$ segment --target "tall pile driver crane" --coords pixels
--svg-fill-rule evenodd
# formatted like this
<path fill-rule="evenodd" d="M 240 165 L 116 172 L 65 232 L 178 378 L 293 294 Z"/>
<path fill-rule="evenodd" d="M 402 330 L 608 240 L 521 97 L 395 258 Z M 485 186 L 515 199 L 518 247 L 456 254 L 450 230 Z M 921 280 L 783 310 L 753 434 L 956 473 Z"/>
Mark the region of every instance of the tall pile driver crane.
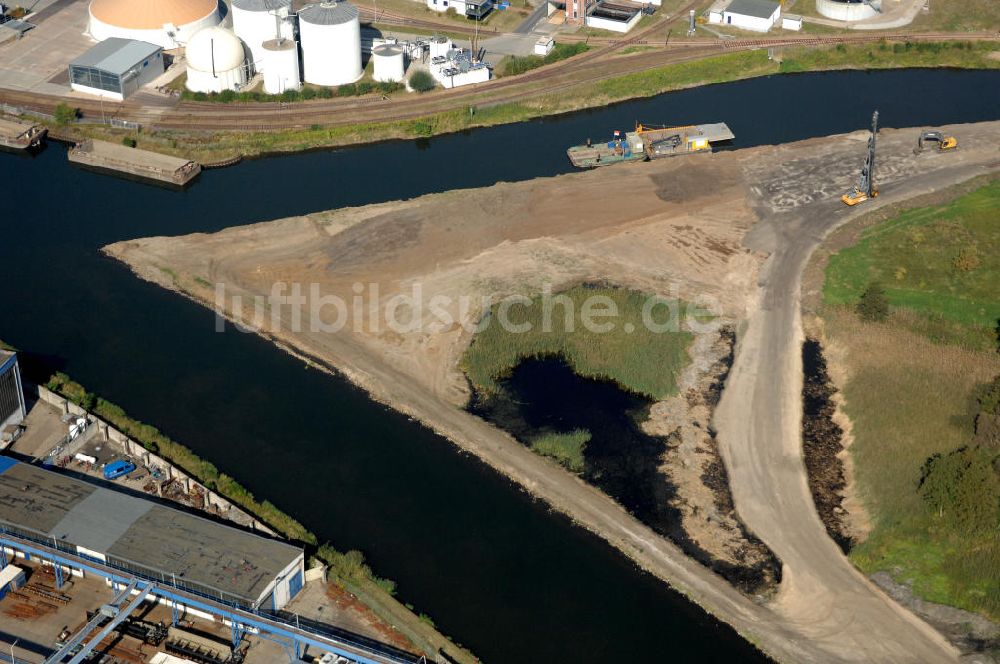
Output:
<path fill-rule="evenodd" d="M 878 190 L 875 184 L 874 175 L 876 147 L 877 126 L 879 114 L 877 110 L 873 112 L 871 132 L 868 142 L 867 156 L 860 174 L 858 184 L 849 192 L 841 197 L 842 202 L 850 206 L 856 205 L 867 200 L 878 196 Z"/>

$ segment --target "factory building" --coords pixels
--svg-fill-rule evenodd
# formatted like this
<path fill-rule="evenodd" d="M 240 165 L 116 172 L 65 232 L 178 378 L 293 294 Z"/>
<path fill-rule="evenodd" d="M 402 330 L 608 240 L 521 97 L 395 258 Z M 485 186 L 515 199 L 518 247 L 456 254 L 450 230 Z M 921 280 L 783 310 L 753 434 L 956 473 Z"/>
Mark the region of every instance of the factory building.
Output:
<path fill-rule="evenodd" d="M 429 73 L 441 86 L 447 89 L 464 85 L 488 81 L 492 75 L 487 63 L 475 61 L 470 51 L 456 47 L 448 38 L 441 36 L 434 36 L 429 41 Z"/>
<path fill-rule="evenodd" d="M 225 525 L 136 496 L 106 488 L 0 455 L 0 563 L 13 556 L 31 557 L 30 547 L 53 547 L 63 554 L 116 570 L 122 578 L 135 578 L 249 611 L 282 609 L 303 587 L 304 557 L 302 549 Z M 70 573 L 80 576 L 84 573 L 70 564 Z M 20 541 L 31 543 L 19 549 Z"/>
<path fill-rule="evenodd" d="M 333 86 L 355 82 L 362 77 L 360 27 L 358 10 L 348 2 L 331 1 L 307 5 L 298 12 L 299 22 L 299 34 L 302 51 L 303 75 L 305 82 L 318 85 Z"/>
<path fill-rule="evenodd" d="M 291 0 L 232 0 L 232 27 L 237 37 L 241 39 L 249 50 L 250 61 L 252 71 L 264 71 L 264 61 L 269 58 L 263 43 L 279 39 L 294 40 L 295 34 Z"/>
<path fill-rule="evenodd" d="M 161 46 L 142 41 L 111 37 L 97 44 L 69 64 L 69 81 L 73 90 L 122 101 L 139 89 L 165 72 Z"/>
<path fill-rule="evenodd" d="M 426 0 L 426 7 L 434 11 L 445 12 L 452 8 L 458 15 L 464 15 L 468 18 L 476 20 L 481 20 L 490 14 L 494 8 L 493 0 Z"/>
<path fill-rule="evenodd" d="M 221 92 L 225 90 L 237 90 L 247 83 L 248 76 L 246 58 L 243 44 L 234 33 L 222 27 L 213 26 L 204 28 L 193 35 L 185 48 L 187 71 L 186 87 L 193 92 Z"/>
<path fill-rule="evenodd" d="M 759 32 L 768 32 L 773 26 L 779 22 L 781 7 L 779 3 L 768 0 L 733 0 L 728 6 L 719 13 L 710 14 L 710 21 L 717 16 L 722 24 L 747 30 Z"/>
<path fill-rule="evenodd" d="M 208 26 L 218 25 L 221 21 L 218 0 L 92 0 L 89 9 L 89 34 L 99 42 L 114 37 L 148 42 L 169 49 L 184 45 L 199 30 Z"/>
<path fill-rule="evenodd" d="M 10 352 L 0 349 L 0 431 L 12 426 L 18 426 L 26 416 L 26 411 L 19 366 L 16 353 Z"/>

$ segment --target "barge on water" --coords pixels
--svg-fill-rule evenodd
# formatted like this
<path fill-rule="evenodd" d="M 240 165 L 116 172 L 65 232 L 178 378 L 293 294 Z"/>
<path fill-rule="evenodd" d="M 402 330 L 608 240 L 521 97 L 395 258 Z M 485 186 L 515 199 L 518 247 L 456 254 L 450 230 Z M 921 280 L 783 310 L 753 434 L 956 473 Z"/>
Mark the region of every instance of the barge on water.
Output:
<path fill-rule="evenodd" d="M 122 175 L 129 178 L 158 182 L 177 187 L 182 187 L 189 183 L 201 170 L 201 165 L 193 161 L 152 152 L 104 141 L 89 139 L 71 148 L 68 155 L 68 161 L 101 171 Z"/>
<path fill-rule="evenodd" d="M 572 164 L 580 168 L 591 168 L 625 162 L 655 159 L 711 150 L 713 144 L 734 139 L 734 135 L 725 123 L 708 124 L 671 127 L 657 127 L 639 124 L 633 132 L 615 131 L 613 139 L 605 143 L 594 144 L 588 139 L 588 144 L 571 147 L 566 151 Z"/>
<path fill-rule="evenodd" d="M 15 119 L 0 118 L 0 146 L 14 150 L 25 150 L 40 145 L 48 130 L 43 126 Z"/>

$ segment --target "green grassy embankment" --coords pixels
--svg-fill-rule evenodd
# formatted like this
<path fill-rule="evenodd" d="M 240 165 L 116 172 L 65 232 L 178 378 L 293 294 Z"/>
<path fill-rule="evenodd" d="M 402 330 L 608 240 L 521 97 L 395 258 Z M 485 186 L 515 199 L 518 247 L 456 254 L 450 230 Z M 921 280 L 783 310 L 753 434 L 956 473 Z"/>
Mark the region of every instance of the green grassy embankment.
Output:
<path fill-rule="evenodd" d="M 881 69 L 911 67 L 940 67 L 992 69 L 1000 68 L 1000 60 L 993 55 L 1000 50 L 998 42 L 969 42 L 939 43 L 921 42 L 896 52 L 893 44 L 849 45 L 841 47 L 803 47 L 782 49 L 779 54 L 783 62 L 768 60 L 766 50 L 728 53 L 696 61 L 661 66 L 603 81 L 583 83 L 555 94 L 535 96 L 520 102 L 491 104 L 488 95 L 473 99 L 470 105 L 405 121 L 359 123 L 332 127 L 314 126 L 310 128 L 269 132 L 221 132 L 212 134 L 165 131 L 138 135 L 140 148 L 192 158 L 208 164 L 240 154 L 247 156 L 364 143 L 387 139 L 425 137 L 479 127 L 517 122 L 559 113 L 600 106 L 617 101 L 650 96 L 674 90 L 780 73 L 844 69 Z M 73 125 L 60 131 L 72 138 L 103 138 L 117 142 L 126 132 L 93 125 Z"/>
<path fill-rule="evenodd" d="M 376 576 L 364 560 L 363 554 L 355 549 L 342 554 L 328 543 L 319 545 L 316 536 L 300 523 L 267 500 L 260 500 L 231 477 L 221 472 L 210 462 L 200 458 L 189 448 L 174 441 L 154 427 L 129 417 L 122 408 L 90 392 L 64 374 L 56 372 L 44 386 L 113 425 L 146 448 L 171 462 L 289 539 L 305 544 L 317 559 L 328 565 L 330 581 L 339 585 L 356 596 L 387 624 L 397 629 L 419 649 L 430 655 L 443 648 L 455 661 L 469 663 L 477 661 L 474 656 L 438 632 L 429 618 L 422 614 L 418 615 L 394 598 L 395 585 L 393 581 Z"/>
<path fill-rule="evenodd" d="M 649 296 L 635 291 L 609 287 L 578 286 L 552 296 L 551 312 L 547 317 L 541 296 L 533 298 L 532 306 L 512 306 L 507 317 L 513 326 L 531 325 L 531 330 L 524 332 L 509 331 L 500 324 L 499 304 L 492 309 L 488 326 L 477 333 L 463 357 L 461 366 L 477 390 L 488 396 L 500 390 L 499 381 L 508 376 L 524 359 L 562 356 L 580 376 L 612 380 L 624 389 L 658 400 L 676 392 L 676 378 L 689 361 L 687 349 L 694 336 L 688 331 L 656 332 L 643 323 L 642 313 Z M 618 312 L 611 316 L 593 320 L 597 324 L 613 326 L 609 331 L 587 330 L 583 322 L 583 308 L 589 299 L 595 310 Z M 658 323 L 668 316 L 662 306 L 653 313 Z M 568 308 L 573 313 L 568 318 L 564 313 Z"/>
<path fill-rule="evenodd" d="M 583 42 L 557 43 L 551 52 L 544 56 L 535 55 L 521 56 L 505 56 L 497 66 L 497 70 L 504 76 L 518 75 L 534 69 L 566 59 L 587 51 L 590 47 Z"/>
<path fill-rule="evenodd" d="M 1000 621 L 1000 381 L 1000 363 L 995 326 L 1000 300 L 1000 235 L 996 223 L 1000 200 L 1000 183 L 994 182 L 945 204 L 911 210 L 864 231 L 857 244 L 832 256 L 827 266 L 822 315 L 828 342 L 843 357 L 845 410 L 852 422 L 852 455 L 856 491 L 869 512 L 874 530 L 849 555 L 866 574 L 885 570 L 924 599 L 973 611 Z M 863 322 L 853 308 L 866 284 L 879 278 L 885 286 L 892 310 L 884 322 Z"/>
<path fill-rule="evenodd" d="M 999 180 L 946 205 L 911 210 L 866 231 L 857 244 L 830 258 L 824 286 L 824 300 L 833 305 L 854 303 L 870 282 L 877 281 L 884 285 L 890 304 L 902 309 L 898 318 L 912 329 L 941 342 L 960 343 L 975 349 L 989 350 L 994 347 L 996 327 L 1000 316 L 1000 226 L 997 222 L 1000 205 L 1000 184 Z"/>

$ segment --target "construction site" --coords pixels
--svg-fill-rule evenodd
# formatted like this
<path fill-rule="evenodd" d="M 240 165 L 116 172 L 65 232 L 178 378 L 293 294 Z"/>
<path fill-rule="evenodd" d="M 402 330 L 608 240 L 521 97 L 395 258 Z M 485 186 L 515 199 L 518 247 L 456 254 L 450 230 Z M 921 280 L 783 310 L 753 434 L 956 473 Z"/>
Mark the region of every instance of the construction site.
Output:
<path fill-rule="evenodd" d="M 347 594 L 326 581 L 323 567 L 306 573 L 303 548 L 276 539 L 266 526 L 160 458 L 141 449 L 114 428 L 40 386 L 37 397 L 23 398 L 15 354 L 7 354 L 2 374 L 12 386 L 0 460 L 0 638 L 14 663 L 100 662 L 123 664 L 228 664 L 314 661 L 328 664 L 417 662 L 408 640 L 381 623 L 356 601 L 342 601 Z"/>
<path fill-rule="evenodd" d="M 421 282 L 423 297 L 453 303 L 452 326 L 435 324 L 434 310 L 411 308 L 422 317 L 406 334 L 354 322 L 331 334 L 308 325 L 293 329 L 281 326 L 283 313 L 259 332 L 306 357 L 320 359 L 357 382 L 378 399 L 421 420 L 611 542 L 744 633 L 752 633 L 768 654 L 785 661 L 841 661 L 865 652 L 893 653 L 903 661 L 917 642 L 930 661 L 949 661 L 956 652 L 938 633 L 887 600 L 851 567 L 815 515 L 802 470 L 783 461 L 798 450 L 797 428 L 786 428 L 746 443 L 756 390 L 771 389 L 767 401 L 779 410 L 792 398 L 777 391 L 794 389 L 792 357 L 800 357 L 791 311 L 798 305 L 798 274 L 808 253 L 826 231 L 850 219 L 855 210 L 869 210 L 996 170 L 996 122 L 938 128 L 880 129 L 876 120 L 868 130 L 792 143 L 619 165 L 580 173 L 319 213 L 205 234 L 124 241 L 104 248 L 142 277 L 213 307 L 220 305 L 198 279 L 225 283 L 231 293 L 252 299 L 271 283 L 319 283 L 325 296 L 349 297 L 353 283 L 379 283 L 379 301 L 370 310 L 403 295 L 404 284 Z M 592 488 L 464 409 L 470 392 L 459 361 L 482 311 L 456 309 L 463 296 L 497 302 L 510 293 L 541 292 L 546 284 L 586 283 L 597 278 L 627 288 L 663 293 L 680 282 L 680 297 L 693 293 L 714 298 L 724 315 L 751 325 L 739 347 L 714 418 L 734 500 L 742 518 L 781 561 L 784 572 L 774 599 L 757 604 Z M 630 194 L 619 206 L 600 206 L 604 190 L 620 185 Z M 926 131 L 937 131 L 962 147 L 930 150 Z M 462 216 L 462 234 L 451 234 L 447 221 Z M 776 348 L 757 338 L 765 324 Z M 774 377 L 761 385 L 748 378 L 765 372 Z M 815 577 L 822 590 L 794 582 Z M 714 538 L 710 523 L 699 537 Z M 714 343 L 708 334 L 696 349 Z M 777 506 L 798 505 L 792 514 Z M 710 191 L 694 185 L 712 181 Z M 695 367 L 706 360 L 694 352 Z M 241 321 L 237 310 L 224 313 Z"/>

